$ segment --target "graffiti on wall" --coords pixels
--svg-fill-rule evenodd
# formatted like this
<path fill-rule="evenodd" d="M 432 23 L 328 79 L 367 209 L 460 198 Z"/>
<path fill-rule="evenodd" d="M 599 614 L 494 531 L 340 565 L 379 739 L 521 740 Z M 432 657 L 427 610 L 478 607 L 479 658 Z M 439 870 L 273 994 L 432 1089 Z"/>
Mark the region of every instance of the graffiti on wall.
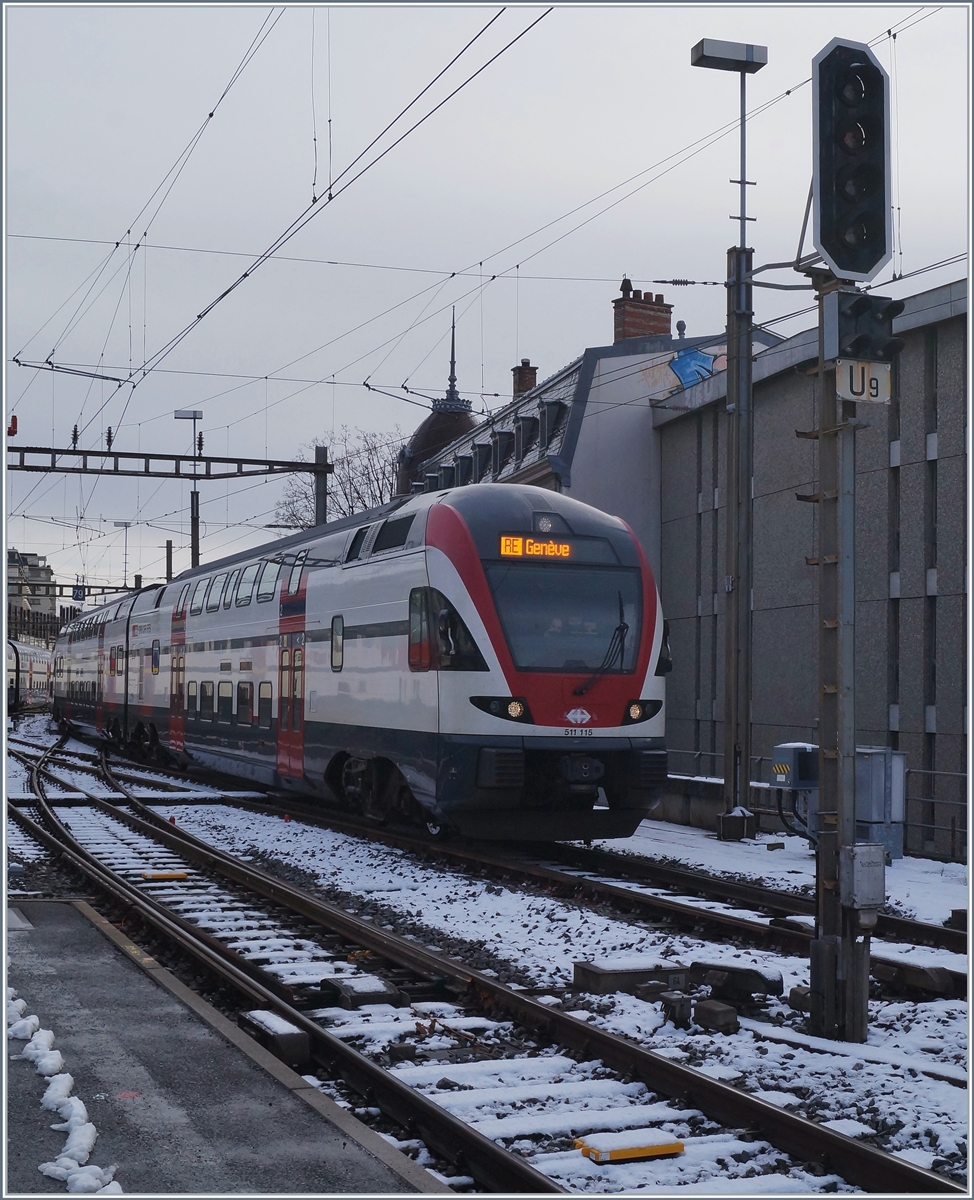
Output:
<path fill-rule="evenodd" d="M 678 393 L 726 369 L 726 346 L 722 343 L 704 347 L 693 345 L 683 346 L 674 351 L 669 351 L 653 356 L 640 372 L 647 386 L 650 400 L 661 399 Z"/>

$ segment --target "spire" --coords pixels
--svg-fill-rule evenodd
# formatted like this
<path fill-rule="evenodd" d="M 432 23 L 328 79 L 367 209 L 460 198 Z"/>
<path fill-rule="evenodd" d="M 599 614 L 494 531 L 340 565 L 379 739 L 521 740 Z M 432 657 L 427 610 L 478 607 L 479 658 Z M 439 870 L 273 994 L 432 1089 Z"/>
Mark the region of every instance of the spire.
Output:
<path fill-rule="evenodd" d="M 456 388 L 455 320 L 455 308 L 454 306 L 451 325 L 451 351 L 450 372 L 446 394 L 443 399 L 434 400 L 432 408 L 436 411 L 470 411 L 471 407 L 470 401 L 462 399 Z"/>

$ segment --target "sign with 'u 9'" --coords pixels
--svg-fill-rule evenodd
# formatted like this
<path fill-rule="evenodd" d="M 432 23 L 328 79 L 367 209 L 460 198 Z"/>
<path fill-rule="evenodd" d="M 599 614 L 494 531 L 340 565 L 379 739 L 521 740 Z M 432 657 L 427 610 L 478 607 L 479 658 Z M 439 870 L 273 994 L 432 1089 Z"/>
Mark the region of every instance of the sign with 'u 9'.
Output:
<path fill-rule="evenodd" d="M 889 363 L 846 359 L 839 358 L 835 362 L 837 396 L 843 400 L 859 402 L 889 403 L 891 398 L 891 368 Z"/>

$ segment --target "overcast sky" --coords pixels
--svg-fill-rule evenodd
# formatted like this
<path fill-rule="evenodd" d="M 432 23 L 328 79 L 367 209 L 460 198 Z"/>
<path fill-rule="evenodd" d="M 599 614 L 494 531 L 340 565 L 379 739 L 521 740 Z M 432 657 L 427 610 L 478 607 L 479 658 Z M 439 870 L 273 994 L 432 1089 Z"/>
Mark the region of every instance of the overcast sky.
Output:
<path fill-rule="evenodd" d="M 748 156 L 750 235 L 757 264 L 793 259 L 811 173 L 811 58 L 835 35 L 869 43 L 892 77 L 897 255 L 873 286 L 967 252 L 969 217 L 970 7 L 966 5 L 554 6 L 450 6 L 79 6 L 5 6 L 6 407 L 20 422 L 14 445 L 67 446 L 77 422 L 83 448 L 100 447 L 111 425 L 117 450 L 190 451 L 191 427 L 172 418 L 176 408 L 202 408 L 206 452 L 293 458 L 303 444 L 343 426 L 409 433 L 425 414 L 413 401 L 445 391 L 451 306 L 456 305 L 458 387 L 481 411 L 510 398 L 512 365 L 528 356 L 544 378 L 589 347 L 612 342 L 612 301 L 624 273 L 670 302 L 690 337 L 723 329 L 725 298 L 720 282 L 737 233 L 738 77 L 690 67 L 690 49 L 702 36 L 767 45 L 769 65 L 748 80 Z M 189 566 L 187 485 L 7 472 L 8 544 L 47 555 L 61 580 L 121 583 L 123 538 L 113 521 L 130 519 L 129 572 L 162 578 L 166 538 L 176 541 L 176 572 Z M 202 485 L 203 560 L 268 540 L 280 483 Z M 308 224 L 225 298 L 162 359 L 157 355 L 308 209 Z M 968 275 L 967 259 L 884 286 L 890 295 L 906 296 Z M 807 308 L 809 292 L 758 291 L 755 317 L 764 323 Z M 159 364 L 133 387 L 14 365 L 13 356 L 124 378 L 147 362 Z M 349 164 L 490 21 L 489 27 L 350 171 Z M 497 53 L 499 57 L 358 179 L 353 177 Z M 787 335 L 814 323 L 808 312 L 770 327 Z M 654 280 L 699 280 L 682 288 Z"/>

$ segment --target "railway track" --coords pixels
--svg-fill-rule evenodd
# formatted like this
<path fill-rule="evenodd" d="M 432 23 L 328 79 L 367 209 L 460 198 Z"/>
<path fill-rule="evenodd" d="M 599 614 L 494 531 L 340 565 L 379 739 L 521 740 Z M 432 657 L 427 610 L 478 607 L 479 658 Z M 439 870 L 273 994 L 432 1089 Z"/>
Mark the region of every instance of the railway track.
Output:
<path fill-rule="evenodd" d="M 688 1149 L 681 1161 L 718 1152 L 730 1172 L 798 1171 L 806 1163 L 872 1191 L 964 1191 L 951 1181 L 799 1116 L 573 1016 L 337 908 L 206 844 L 150 814 L 137 815 L 118 804 L 139 805 L 127 786 L 105 775 L 117 802 L 89 793 L 85 805 L 66 814 L 73 830 L 65 830 L 44 797 L 47 763 L 38 759 L 30 769 L 43 824 L 15 812 L 13 818 L 159 931 L 242 993 L 245 1003 L 270 1011 L 307 1035 L 312 1063 L 341 1075 L 367 1099 L 483 1189 L 508 1191 L 617 1190 L 617 1184 L 596 1183 L 603 1169 L 586 1166 L 596 1182 L 574 1186 L 581 1156 L 571 1143 L 572 1135 L 652 1127 L 681 1138 Z M 335 996 L 361 995 L 371 976 L 398 993 L 396 1002 L 361 1012 L 334 1004 Z M 184 880 L 142 878 L 158 873 L 184 875 Z M 630 1164 L 629 1174 L 651 1169 Z"/>
<path fill-rule="evenodd" d="M 434 842 L 410 830 L 382 828 L 350 815 L 330 812 L 288 797 L 275 799 L 273 792 L 233 792 L 232 801 L 256 811 L 287 813 L 339 831 L 364 836 L 391 846 L 459 862 L 481 864 L 532 877 L 545 884 L 583 884 L 594 889 L 611 885 L 612 878 L 748 910 L 780 922 L 793 918 L 815 917 L 815 900 L 810 896 L 777 890 L 756 884 L 706 875 L 696 870 L 603 849 L 553 842 L 539 846 L 540 853 L 526 855 L 475 843 Z M 890 913 L 879 913 L 876 938 L 943 949 L 961 955 L 967 952 L 967 931 L 915 920 Z M 114 765 L 114 775 L 137 782 L 144 780 L 174 793 L 197 791 L 184 779 L 159 770 L 129 771 Z M 778 924 L 757 935 L 773 941 L 776 937 L 793 949 L 807 939 L 807 932 Z M 75 755 L 94 764 L 100 761 L 99 754 Z M 662 896 L 651 896 L 644 903 L 660 901 Z M 606 890 L 603 894 L 616 900 L 620 896 Z M 789 939 L 788 934 L 798 932 L 800 940 Z M 699 906 L 689 915 L 697 917 Z"/>
<path fill-rule="evenodd" d="M 275 805 L 273 795 L 251 792 L 232 792 L 227 798 L 234 804 L 259 812 L 287 813 L 325 828 L 373 840 L 387 846 L 538 885 L 561 895 L 606 901 L 617 908 L 721 939 L 729 939 L 807 957 L 814 934 L 814 901 L 810 898 L 737 881 L 725 880 L 630 855 L 554 842 L 541 847 L 542 855 L 511 851 L 495 844 L 438 842 L 408 830 L 384 828 L 287 798 Z M 951 954 L 966 954 L 968 936 L 962 931 L 881 913 L 871 956 L 873 974 L 886 984 L 920 995 L 967 996 L 967 966 L 914 964 L 902 954 L 883 955 L 883 940 L 897 945 L 941 948 Z M 195 787 L 168 772 L 113 767 L 116 776 L 177 799 L 220 795 L 215 789 Z M 72 753 L 90 771 L 99 757 Z"/>

